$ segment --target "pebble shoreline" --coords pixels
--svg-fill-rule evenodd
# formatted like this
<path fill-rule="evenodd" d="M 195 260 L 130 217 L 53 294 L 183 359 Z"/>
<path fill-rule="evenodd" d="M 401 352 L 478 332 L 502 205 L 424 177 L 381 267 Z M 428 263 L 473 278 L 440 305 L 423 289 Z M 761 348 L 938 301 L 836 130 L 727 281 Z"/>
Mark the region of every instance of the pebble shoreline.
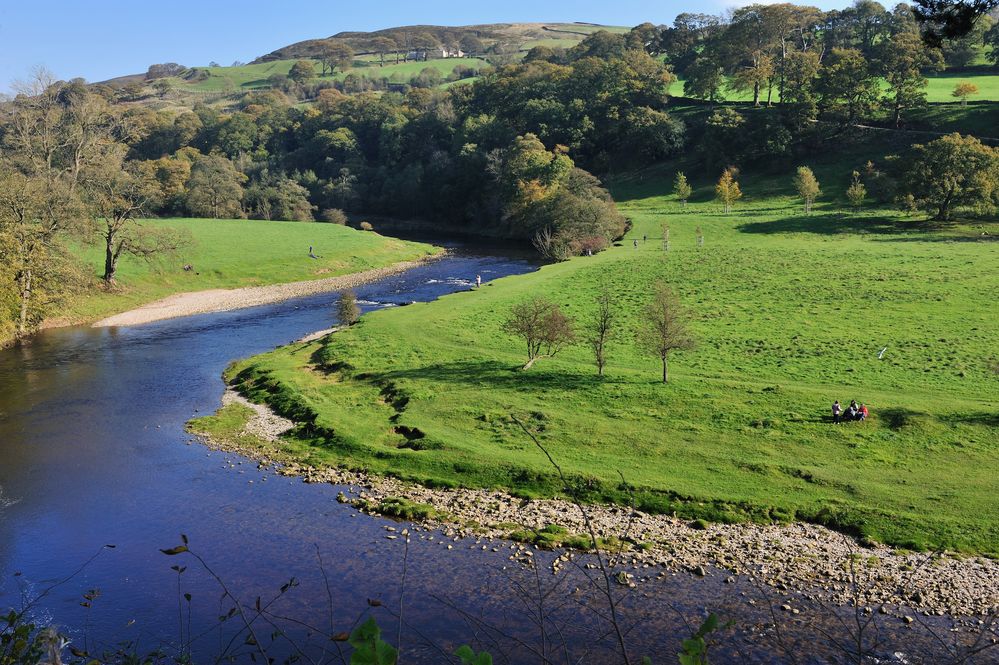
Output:
<path fill-rule="evenodd" d="M 264 286 L 229 289 L 217 289 L 180 293 L 95 322 L 91 327 L 131 326 L 168 319 L 208 313 L 222 312 L 274 303 L 294 298 L 356 287 L 380 279 L 402 273 L 426 263 L 438 260 L 446 255 L 446 251 L 423 257 L 417 260 L 398 262 L 388 266 L 327 278 Z"/>
<path fill-rule="evenodd" d="M 821 526 L 799 523 L 786 525 L 712 524 L 703 529 L 690 527 L 689 522 L 664 515 L 647 514 L 624 506 L 586 506 L 586 510 L 598 537 L 622 536 L 647 545 L 610 555 L 619 570 L 629 566 L 646 580 L 682 572 L 701 576 L 724 575 L 730 584 L 742 576 L 767 587 L 782 611 L 795 611 L 793 598 L 799 594 L 810 600 L 838 605 L 860 604 L 866 613 L 891 614 L 911 623 L 916 612 L 926 616 L 979 617 L 999 613 L 999 561 L 982 557 L 897 551 L 887 546 L 864 547 L 854 539 Z M 449 539 L 474 538 L 478 548 L 483 539 L 492 541 L 494 551 L 510 547 L 512 561 L 528 561 L 533 554 L 531 545 L 511 544 L 508 538 L 514 524 L 535 531 L 554 523 L 576 534 L 588 533 L 582 513 L 574 503 L 560 499 L 538 499 L 527 501 L 500 491 L 471 489 L 433 489 L 387 477 L 369 475 L 334 467 L 317 468 L 296 462 L 281 452 L 280 435 L 295 424 L 275 414 L 266 406 L 253 403 L 229 388 L 222 404 L 241 403 L 255 411 L 243 431 L 258 441 L 259 446 L 198 436 L 211 448 L 242 455 L 283 476 L 300 477 L 307 483 L 324 483 L 345 487 L 338 499 L 374 513 L 379 502 L 391 496 L 431 506 L 443 517 L 419 521 L 421 527 L 440 530 Z M 555 560 L 554 573 L 573 554 L 567 553 Z M 628 584 L 634 585 L 635 575 L 628 575 Z"/>

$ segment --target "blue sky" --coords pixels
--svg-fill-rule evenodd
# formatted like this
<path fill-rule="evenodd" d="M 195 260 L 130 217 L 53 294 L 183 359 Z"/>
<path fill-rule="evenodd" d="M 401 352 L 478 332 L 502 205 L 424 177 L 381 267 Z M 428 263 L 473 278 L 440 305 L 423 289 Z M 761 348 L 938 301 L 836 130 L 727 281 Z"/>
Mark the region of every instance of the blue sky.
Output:
<path fill-rule="evenodd" d="M 0 0 L 0 91 L 6 90 L 14 79 L 25 78 L 33 67 L 43 64 L 62 79 L 80 76 L 93 82 L 125 74 L 143 72 L 151 63 L 176 62 L 186 65 L 204 65 L 213 60 L 226 65 L 236 60 L 248 61 L 286 44 L 348 30 L 369 30 L 418 23 L 448 25 L 502 22 L 580 21 L 631 26 L 645 21 L 668 23 L 681 11 L 715 12 L 746 0 L 617 0 L 612 2 L 591 0 L 505 0 L 501 2 L 420 0 L 351 1 L 327 0 Z M 845 5 L 845 0 L 825 0 L 815 3 L 824 8 Z"/>

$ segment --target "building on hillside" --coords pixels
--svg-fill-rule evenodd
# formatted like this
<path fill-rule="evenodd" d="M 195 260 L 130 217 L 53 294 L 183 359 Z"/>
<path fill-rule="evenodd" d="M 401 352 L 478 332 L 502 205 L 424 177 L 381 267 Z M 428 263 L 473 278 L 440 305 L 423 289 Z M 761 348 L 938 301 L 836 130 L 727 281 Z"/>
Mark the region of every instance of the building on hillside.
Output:
<path fill-rule="evenodd" d="M 461 50 L 457 48 L 441 47 L 440 51 L 441 53 L 441 58 L 460 58 L 465 57 L 465 53 Z"/>

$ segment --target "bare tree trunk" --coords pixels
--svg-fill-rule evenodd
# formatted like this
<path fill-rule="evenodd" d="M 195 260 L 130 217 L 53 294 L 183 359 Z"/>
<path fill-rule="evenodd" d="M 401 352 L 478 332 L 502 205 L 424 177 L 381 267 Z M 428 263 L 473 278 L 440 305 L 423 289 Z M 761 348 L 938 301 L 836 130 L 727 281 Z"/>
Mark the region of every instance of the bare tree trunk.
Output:
<path fill-rule="evenodd" d="M 668 363 L 667 356 L 663 354 L 662 359 L 662 363 L 663 369 L 662 380 L 663 384 L 668 383 Z"/>
<path fill-rule="evenodd" d="M 28 308 L 32 295 L 32 272 L 29 268 L 22 272 L 20 279 L 20 307 L 17 330 L 17 338 L 22 338 L 26 335 L 27 331 Z"/>

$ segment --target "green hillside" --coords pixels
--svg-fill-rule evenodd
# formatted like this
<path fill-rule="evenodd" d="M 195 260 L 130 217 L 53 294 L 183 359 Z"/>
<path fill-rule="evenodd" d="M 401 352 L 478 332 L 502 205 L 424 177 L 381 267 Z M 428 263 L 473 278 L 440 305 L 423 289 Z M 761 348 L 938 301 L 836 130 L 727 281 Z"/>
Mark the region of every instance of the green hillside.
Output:
<path fill-rule="evenodd" d="M 552 456 L 598 500 L 632 501 L 647 510 L 726 521 L 802 518 L 905 547 L 938 547 L 999 554 L 999 488 L 993 471 L 999 463 L 999 380 L 989 367 L 999 356 L 990 304 L 999 286 L 998 226 L 994 221 L 938 227 L 885 210 L 846 213 L 842 194 L 854 163 L 844 157 L 808 160 L 826 190 L 813 215 L 803 216 L 788 175 L 744 177 L 745 199 L 728 215 L 713 201 L 712 183 L 695 177 L 695 195 L 684 209 L 669 195 L 675 167 L 662 166 L 620 177 L 611 184 L 614 195 L 636 226 L 619 246 L 592 257 L 579 257 L 431 303 L 366 315 L 358 326 L 311 344 L 289 346 L 236 364 L 229 374 L 242 391 L 312 425 L 321 436 L 288 440 L 288 450 L 312 464 L 342 464 L 439 485 L 503 487 L 526 496 L 559 494 L 562 488 L 545 456 L 523 435 L 513 416 L 535 429 Z M 674 354 L 670 384 L 660 383 L 657 360 L 642 354 L 634 341 L 642 307 L 659 278 L 673 285 L 692 313 L 697 349 Z M 549 297 L 577 321 L 580 343 L 524 372 L 522 343 L 502 330 L 512 305 L 539 295 Z M 584 330 L 595 314 L 595 295 L 604 287 L 613 294 L 617 320 L 606 377 L 597 377 Z M 833 426 L 828 415 L 833 399 L 867 402 L 872 421 Z M 670 225 L 670 251 L 662 251 L 662 224 Z M 634 497 L 622 491 L 621 476 L 635 488 Z M 703 229 L 704 245 L 696 243 L 697 227 Z"/>

